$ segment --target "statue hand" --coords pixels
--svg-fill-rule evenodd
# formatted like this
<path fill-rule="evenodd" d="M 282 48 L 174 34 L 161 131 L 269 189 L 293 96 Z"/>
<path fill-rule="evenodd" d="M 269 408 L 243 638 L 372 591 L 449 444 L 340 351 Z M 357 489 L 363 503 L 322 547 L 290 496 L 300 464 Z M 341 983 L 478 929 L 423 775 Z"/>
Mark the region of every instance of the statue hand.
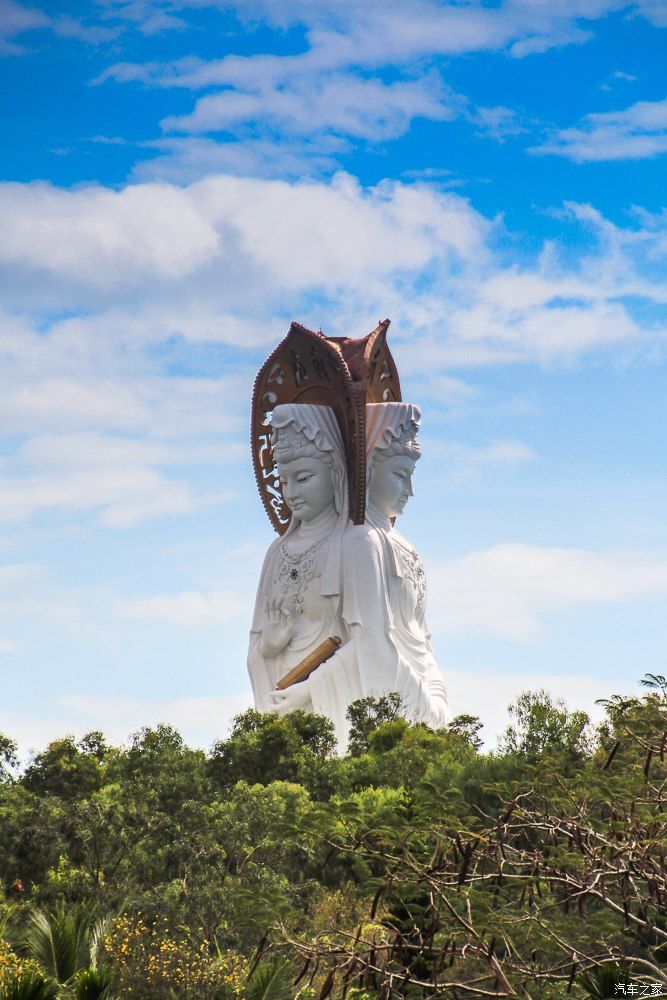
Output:
<path fill-rule="evenodd" d="M 284 714 L 288 712 L 304 708 L 309 703 L 309 698 L 308 679 L 292 685 L 284 690 L 274 690 L 269 696 L 269 705 L 272 710 L 280 714 Z"/>
<path fill-rule="evenodd" d="M 274 657 L 282 651 L 294 635 L 294 626 L 290 616 L 283 606 L 283 597 L 272 599 L 266 597 L 264 607 L 264 617 L 260 650 L 263 656 L 270 658 Z"/>

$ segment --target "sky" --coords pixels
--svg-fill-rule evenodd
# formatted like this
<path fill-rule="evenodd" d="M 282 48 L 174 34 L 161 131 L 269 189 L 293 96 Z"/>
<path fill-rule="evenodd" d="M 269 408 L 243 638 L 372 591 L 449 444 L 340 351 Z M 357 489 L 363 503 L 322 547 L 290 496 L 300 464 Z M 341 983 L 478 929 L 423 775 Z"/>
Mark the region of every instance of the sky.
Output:
<path fill-rule="evenodd" d="M 0 362 L 0 728 L 28 754 L 58 736 L 101 729 L 118 741 L 144 724 L 166 721 L 203 748 L 227 734 L 232 717 L 252 702 L 244 658 L 260 562 L 273 534 L 254 486 L 247 435 L 253 376 L 294 320 L 332 335 L 363 336 L 387 315 L 405 400 L 422 406 L 422 457 L 401 529 L 425 559 L 429 582 L 428 619 L 454 712 L 478 714 L 490 746 L 507 721 L 506 706 L 522 690 L 542 688 L 599 717 L 598 699 L 635 690 L 643 674 L 667 672 L 666 282 L 667 4 L 664 0 L 363 0 L 35 0 L 0 0 Z"/>

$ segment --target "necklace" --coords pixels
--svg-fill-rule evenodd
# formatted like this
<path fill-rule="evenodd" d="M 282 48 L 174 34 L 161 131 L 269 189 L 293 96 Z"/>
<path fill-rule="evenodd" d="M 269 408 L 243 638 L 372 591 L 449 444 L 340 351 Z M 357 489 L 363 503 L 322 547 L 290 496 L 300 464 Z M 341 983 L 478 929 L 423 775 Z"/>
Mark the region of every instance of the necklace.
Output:
<path fill-rule="evenodd" d="M 326 535 L 304 550 L 298 553 L 290 553 L 284 540 L 280 546 L 280 560 L 277 570 L 277 583 L 281 593 L 287 600 L 287 610 L 292 614 L 303 614 L 303 596 L 311 580 L 319 578 L 321 573 L 315 571 L 317 553 L 326 540 Z"/>

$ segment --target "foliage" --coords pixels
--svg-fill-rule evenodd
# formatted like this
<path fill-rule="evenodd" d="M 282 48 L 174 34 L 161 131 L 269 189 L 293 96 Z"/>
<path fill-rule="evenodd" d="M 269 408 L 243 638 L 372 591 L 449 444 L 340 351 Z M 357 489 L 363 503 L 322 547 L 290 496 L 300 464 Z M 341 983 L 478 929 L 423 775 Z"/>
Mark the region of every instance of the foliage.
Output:
<path fill-rule="evenodd" d="M 247 712 L 237 718 L 231 734 L 207 753 L 189 748 L 171 726 L 142 729 L 122 748 L 107 746 L 100 733 L 55 741 L 19 773 L 11 740 L 0 744 L 7 766 L 0 779 L 0 869 L 6 900 L 0 903 L 0 998 L 231 1000 L 281 999 L 409 1000 L 413 997 L 523 996 L 550 1000 L 618 995 L 619 980 L 667 985 L 667 820 L 663 802 L 667 778 L 667 680 L 654 675 L 640 697 L 609 699 L 604 725 L 593 735 L 586 718 L 540 692 L 523 694 L 512 707 L 511 724 L 495 752 L 482 752 L 477 718 L 462 715 L 439 733 L 403 719 L 399 696 L 363 700 L 350 707 L 352 737 L 349 754 L 337 757 L 328 720 L 300 712 L 283 717 Z"/>
<path fill-rule="evenodd" d="M 568 758 L 581 760 L 591 748 L 590 722 L 586 713 L 578 711 L 569 712 L 561 699 L 554 700 L 546 691 L 522 693 L 509 708 L 511 722 L 500 742 L 501 749 L 506 753 L 514 753 L 532 762 L 550 752 L 563 754 Z"/>
<path fill-rule="evenodd" d="M 214 745 L 208 764 L 208 773 L 220 788 L 230 787 L 240 780 L 266 785 L 277 780 L 297 782 L 316 794 L 325 792 L 330 784 L 335 767 L 332 760 L 336 743 L 332 724 L 325 718 L 297 710 L 284 717 L 249 710 L 236 717 L 231 737 Z"/>
<path fill-rule="evenodd" d="M 18 762 L 17 755 L 18 749 L 17 745 L 4 734 L 0 733 L 0 782 L 11 780 L 12 774 L 12 770 L 17 766 Z"/>
<path fill-rule="evenodd" d="M 7 979 L 0 982 L 0 1000 L 56 1000 L 59 993 L 58 984 L 45 978 L 38 973 L 31 971 L 25 971 L 15 974 L 10 974 Z"/>
<path fill-rule="evenodd" d="M 281 958 L 271 963 L 265 962 L 260 962 L 249 978 L 248 989 L 248 1000 L 291 1000 L 293 994 L 292 987 L 293 976 L 289 964 L 285 959 Z"/>
<path fill-rule="evenodd" d="M 479 735 L 483 725 L 479 717 L 464 713 L 458 715 L 453 718 L 448 727 L 450 731 L 458 734 L 465 738 L 476 751 L 480 751 L 483 745 L 483 741 Z"/>
<path fill-rule="evenodd" d="M 51 913 L 36 909 L 29 911 L 25 925 L 16 938 L 18 952 L 23 953 L 49 977 L 61 984 L 71 983 L 80 971 L 96 964 L 100 941 L 107 921 L 97 919 L 89 905 L 66 905 L 61 901 Z"/>
<path fill-rule="evenodd" d="M 112 1000 L 112 993 L 116 978 L 114 970 L 103 967 L 99 969 L 88 968 L 81 971 L 75 981 L 72 994 L 73 1000 Z"/>
<path fill-rule="evenodd" d="M 400 695 L 396 692 L 392 692 L 379 698 L 367 697 L 357 700 L 349 706 L 346 714 L 350 724 L 349 741 L 349 753 L 353 756 L 358 756 L 368 750 L 371 735 L 381 724 L 394 721 L 401 718 L 405 713 Z"/>

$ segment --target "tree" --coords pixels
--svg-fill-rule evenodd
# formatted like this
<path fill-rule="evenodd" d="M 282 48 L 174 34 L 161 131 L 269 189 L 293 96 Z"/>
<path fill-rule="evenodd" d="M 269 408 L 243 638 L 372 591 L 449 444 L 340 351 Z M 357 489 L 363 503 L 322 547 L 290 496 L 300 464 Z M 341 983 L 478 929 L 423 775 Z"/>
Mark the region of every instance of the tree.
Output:
<path fill-rule="evenodd" d="M 41 795 L 55 795 L 63 799 L 68 800 L 87 797 L 100 787 L 102 782 L 102 767 L 96 754 L 89 751 L 85 743 L 83 748 L 70 735 L 62 739 L 54 741 L 41 753 L 37 754 L 26 769 L 22 782 L 27 789 Z"/>
<path fill-rule="evenodd" d="M 509 755 L 527 762 L 509 778 L 501 774 L 494 793 L 498 808 L 487 812 L 481 807 L 460 817 L 454 799 L 441 793 L 438 808 L 433 808 L 437 789 L 429 782 L 412 789 L 409 810 L 396 810 L 389 822 L 366 824 L 348 802 L 318 827 L 330 864 L 347 865 L 358 877 L 357 893 L 367 901 L 367 911 L 354 926 L 341 926 L 324 938 L 284 931 L 286 943 L 302 957 L 342 986 L 371 986 L 385 998 L 472 995 L 551 997 L 569 995 L 579 978 L 588 995 L 605 995 L 609 979 L 624 966 L 638 983 L 659 983 L 667 993 L 667 932 L 663 915 L 667 907 L 667 819 L 664 811 L 667 735 L 667 699 L 663 688 L 632 702 L 632 712 L 619 712 L 614 724 L 624 727 L 625 756 L 584 755 L 577 768 L 563 769 L 562 754 L 545 752 L 555 743 L 510 742 Z M 519 704 L 551 709 L 542 693 Z M 560 726 L 571 721 L 558 710 Z M 585 753 L 576 740 L 569 750 Z M 533 734 L 529 724 L 522 733 Z"/>
<path fill-rule="evenodd" d="M 274 781 L 299 782 L 317 795 L 325 795 L 331 792 L 331 778 L 335 768 L 333 756 L 336 745 L 332 722 L 323 717 L 297 710 L 284 716 L 250 710 L 236 717 L 231 735 L 227 740 L 217 742 L 211 750 L 207 771 L 219 787 L 226 788 L 241 780 L 249 783 L 266 785 Z"/>
<path fill-rule="evenodd" d="M 367 751 L 369 747 L 371 734 L 381 725 L 405 717 L 405 708 L 398 692 L 391 692 L 385 695 L 378 697 L 369 696 L 351 703 L 348 708 L 346 715 L 350 725 L 348 752 L 353 756 L 357 756 Z"/>
<path fill-rule="evenodd" d="M 6 980 L 0 982 L 0 1000 L 57 1000 L 60 992 L 58 984 L 45 978 L 32 970 L 28 970 L 9 975 Z"/>
<path fill-rule="evenodd" d="M 37 1000 L 49 1000 L 56 997 L 71 997 L 75 1000 L 111 1000 L 111 989 L 116 977 L 111 969 L 100 964 L 102 941 L 109 922 L 96 916 L 93 909 L 86 905 L 66 905 L 62 903 L 50 912 L 38 909 L 30 910 L 24 923 L 10 935 L 18 952 L 30 960 L 22 975 L 15 975 L 6 997 L 18 1000 L 22 997 L 33 997 Z M 4 996 L 0 988 L 0 997 Z"/>
<path fill-rule="evenodd" d="M 523 692 L 509 707 L 509 714 L 512 722 L 498 742 L 501 753 L 514 754 L 532 763 L 549 752 L 562 753 L 572 760 L 581 760 L 593 747 L 589 716 L 581 711 L 570 712 L 562 699 L 553 699 L 544 689 L 536 692 Z"/>
<path fill-rule="evenodd" d="M 17 745 L 5 735 L 0 732 L 0 782 L 11 780 L 12 776 L 12 770 L 18 766 L 18 760 L 17 756 L 18 750 Z"/>
<path fill-rule="evenodd" d="M 478 752 L 484 743 L 479 735 L 483 725 L 479 717 L 464 713 L 454 717 L 449 724 L 448 730 L 461 736 Z"/>

